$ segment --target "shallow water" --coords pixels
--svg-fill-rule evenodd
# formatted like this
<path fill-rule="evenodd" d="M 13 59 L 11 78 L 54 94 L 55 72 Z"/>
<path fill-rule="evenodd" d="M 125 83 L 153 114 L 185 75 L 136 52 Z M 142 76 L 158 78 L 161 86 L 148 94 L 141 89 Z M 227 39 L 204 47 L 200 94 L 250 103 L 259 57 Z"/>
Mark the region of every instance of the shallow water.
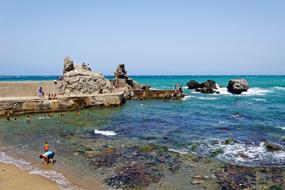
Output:
<path fill-rule="evenodd" d="M 0 134 L 1 150 L 13 155 L 15 153 L 36 167 L 41 167 L 37 158 L 42 149 L 43 143 L 48 141 L 52 150 L 56 152 L 57 163 L 54 169 L 63 172 L 69 177 L 76 179 L 80 178 L 81 183 L 90 185 L 85 186 L 89 189 L 95 179 L 102 183 L 102 188 L 106 188 L 103 181 L 112 171 L 92 170 L 84 157 L 76 154 L 83 145 L 101 146 L 132 146 L 152 143 L 166 147 L 170 150 L 182 154 L 193 153 L 199 155 L 209 155 L 215 150 L 222 148 L 223 152 L 214 158 L 226 163 L 233 163 L 241 165 L 260 166 L 285 166 L 285 151 L 271 152 L 266 151 L 263 144 L 264 139 L 285 146 L 281 138 L 285 135 L 285 76 L 241 76 L 247 79 L 251 87 L 249 91 L 241 95 L 232 95 L 226 91 L 226 86 L 229 79 L 241 77 L 233 76 L 133 76 L 134 79 L 146 84 L 150 84 L 154 88 L 173 89 L 177 82 L 185 86 L 187 82 L 192 79 L 202 82 L 208 79 L 214 79 L 220 86 L 218 95 L 207 95 L 196 93 L 184 88 L 187 95 L 184 99 L 175 101 L 171 100 L 161 100 L 127 101 L 125 105 L 114 108 L 92 109 L 81 110 L 81 116 L 75 116 L 75 112 L 68 112 L 62 117 L 55 113 L 53 118 L 47 118 L 40 114 L 33 115 L 30 123 L 25 122 L 25 115 L 10 121 L 0 120 Z M 226 145 L 222 142 L 229 138 L 235 139 L 238 143 Z M 0 161 L 5 157 L 0 154 Z"/>

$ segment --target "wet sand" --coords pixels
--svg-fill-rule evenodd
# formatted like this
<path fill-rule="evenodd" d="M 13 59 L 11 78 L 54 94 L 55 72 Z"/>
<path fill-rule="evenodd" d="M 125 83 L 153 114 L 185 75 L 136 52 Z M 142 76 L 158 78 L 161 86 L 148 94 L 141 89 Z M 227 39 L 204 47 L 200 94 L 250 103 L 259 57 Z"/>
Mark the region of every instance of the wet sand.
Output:
<path fill-rule="evenodd" d="M 28 172 L 24 171 L 17 167 L 13 165 L 0 163 L 0 189 L 11 190 L 60 190 L 60 189 L 57 185 L 57 184 L 43 177 L 37 175 L 29 174 Z"/>

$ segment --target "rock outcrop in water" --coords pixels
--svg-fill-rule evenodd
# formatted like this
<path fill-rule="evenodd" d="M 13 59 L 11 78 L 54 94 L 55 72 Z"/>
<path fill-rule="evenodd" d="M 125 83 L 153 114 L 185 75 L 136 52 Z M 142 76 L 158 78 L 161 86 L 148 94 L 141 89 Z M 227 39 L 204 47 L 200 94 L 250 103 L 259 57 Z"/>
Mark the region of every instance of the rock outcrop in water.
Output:
<path fill-rule="evenodd" d="M 200 87 L 200 84 L 195 80 L 191 80 L 187 83 L 188 89 L 195 89 Z"/>
<path fill-rule="evenodd" d="M 248 82 L 244 79 L 233 79 L 231 80 L 230 80 L 227 87 L 228 91 L 234 94 L 241 94 L 242 92 L 246 92 L 249 88 Z"/>
<path fill-rule="evenodd" d="M 80 65 L 73 64 L 73 60 L 69 57 L 64 58 L 64 63 L 63 78 L 60 84 L 59 88 L 60 94 L 67 95 L 76 95 L 100 93 L 100 94 L 105 93 L 109 93 L 113 91 L 113 86 L 111 82 L 107 79 L 99 72 L 95 72 L 91 71 L 90 67 L 88 66 L 84 63 Z"/>
<path fill-rule="evenodd" d="M 114 72 L 115 77 L 115 81 L 114 79 L 113 83 L 116 89 L 117 88 L 121 88 L 125 90 L 125 91 L 134 90 L 147 90 L 151 87 L 149 86 L 140 84 L 132 79 L 128 77 L 126 69 L 124 64 L 119 64 L 117 67 L 115 74 Z"/>
<path fill-rule="evenodd" d="M 217 87 L 216 82 L 212 80 L 208 80 L 200 84 L 196 81 L 195 80 L 191 80 L 187 83 L 188 89 L 195 89 L 196 92 L 198 92 L 206 94 L 210 94 L 217 93 L 216 88 L 217 90 Z"/>

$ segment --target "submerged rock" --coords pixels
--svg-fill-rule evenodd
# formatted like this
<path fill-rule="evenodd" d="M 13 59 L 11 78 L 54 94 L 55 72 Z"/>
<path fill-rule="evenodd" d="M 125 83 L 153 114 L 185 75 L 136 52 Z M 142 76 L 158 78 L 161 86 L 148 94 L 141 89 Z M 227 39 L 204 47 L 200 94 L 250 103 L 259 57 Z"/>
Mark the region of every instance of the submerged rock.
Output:
<path fill-rule="evenodd" d="M 275 144 L 269 142 L 265 142 L 265 144 L 264 145 L 268 152 L 269 151 L 274 152 L 275 151 L 279 151 L 283 150 L 283 147 L 281 145 Z"/>
<path fill-rule="evenodd" d="M 232 138 L 229 138 L 227 139 L 223 142 L 226 146 L 227 145 L 232 144 L 237 142 L 238 141 Z"/>
<path fill-rule="evenodd" d="M 108 185 L 113 187 L 116 188 L 132 188 L 145 187 L 149 185 L 150 183 L 157 182 L 163 177 L 163 175 L 159 170 L 157 166 L 153 163 L 144 161 L 140 161 L 138 162 L 133 162 L 128 166 L 124 166 L 120 168 L 116 171 L 114 175 L 106 179 L 105 181 Z"/>
<path fill-rule="evenodd" d="M 227 87 L 228 91 L 234 94 L 241 94 L 242 92 L 246 92 L 249 88 L 248 82 L 244 79 L 233 79 L 231 80 L 230 80 Z"/>

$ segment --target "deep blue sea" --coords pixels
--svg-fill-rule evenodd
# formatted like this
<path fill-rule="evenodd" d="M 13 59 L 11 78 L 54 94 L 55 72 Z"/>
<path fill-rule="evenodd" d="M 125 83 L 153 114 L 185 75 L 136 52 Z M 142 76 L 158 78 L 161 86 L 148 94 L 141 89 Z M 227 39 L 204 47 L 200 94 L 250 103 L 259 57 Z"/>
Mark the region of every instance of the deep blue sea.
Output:
<path fill-rule="evenodd" d="M 58 116 L 51 119 L 45 119 L 38 115 L 32 116 L 32 123 L 26 124 L 24 116 L 20 116 L 17 121 L 8 122 L 0 119 L 0 130 L 1 142 L 12 147 L 21 147 L 25 150 L 36 151 L 41 149 L 41 142 L 47 140 L 52 144 L 56 145 L 55 150 L 68 160 L 69 151 L 64 151 L 66 147 L 73 148 L 68 144 L 62 143 L 62 135 L 72 133 L 75 139 L 86 135 L 93 140 L 98 141 L 102 138 L 106 138 L 110 141 L 123 143 L 128 141 L 139 144 L 152 143 L 165 146 L 172 150 L 184 154 L 190 152 L 201 155 L 206 155 L 216 149 L 223 149 L 223 153 L 215 158 L 224 162 L 246 165 L 285 165 L 285 151 L 271 152 L 266 151 L 263 145 L 264 141 L 268 141 L 279 144 L 285 147 L 285 142 L 281 140 L 285 135 L 285 76 L 132 76 L 132 78 L 143 84 L 149 84 L 152 88 L 163 89 L 174 89 L 175 83 L 180 83 L 187 96 L 181 100 L 134 100 L 128 101 L 122 106 L 117 108 L 95 109 L 89 109 L 82 111 L 80 118 L 74 118 L 74 113 L 67 113 L 64 119 Z M 186 88 L 186 83 L 193 79 L 201 82 L 211 79 L 218 82 L 220 94 L 207 95 L 194 92 Z M 251 87 L 247 92 L 240 95 L 233 95 L 227 92 L 226 87 L 229 80 L 236 78 L 245 78 Z M 54 80 L 58 76 L 0 76 L 0 81 L 48 80 Z M 230 137 L 239 142 L 227 145 L 222 142 Z M 193 144 L 197 144 L 197 149 L 193 150 Z M 89 135 L 95 131 L 98 133 L 94 136 Z"/>

